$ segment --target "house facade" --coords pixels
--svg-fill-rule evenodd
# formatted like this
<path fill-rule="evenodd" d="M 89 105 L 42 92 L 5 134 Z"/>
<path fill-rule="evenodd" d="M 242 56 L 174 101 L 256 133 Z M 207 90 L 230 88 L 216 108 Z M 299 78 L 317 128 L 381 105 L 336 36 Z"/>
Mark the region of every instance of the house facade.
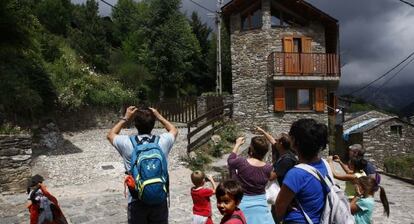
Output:
<path fill-rule="evenodd" d="M 301 118 L 313 118 L 327 125 L 331 117 L 333 122 L 336 105 L 336 98 L 335 94 L 340 78 L 338 21 L 304 1 L 280 0 L 232 0 L 221 8 L 225 22 L 229 30 L 231 42 L 232 86 L 234 101 L 234 118 L 242 127 L 249 128 L 259 125 L 274 133 L 287 132 L 293 122 Z"/>
<path fill-rule="evenodd" d="M 359 119 L 361 123 L 349 123 L 355 121 L 356 119 L 344 123 L 344 132 L 347 136 L 345 140 L 346 145 L 349 145 L 357 143 L 362 145 L 366 151 L 365 156 L 368 160 L 372 161 L 377 167 L 384 169 L 384 159 L 388 157 L 396 157 L 404 155 L 413 154 L 414 152 L 414 125 L 395 117 L 386 117 L 375 117 L 363 120 Z"/>

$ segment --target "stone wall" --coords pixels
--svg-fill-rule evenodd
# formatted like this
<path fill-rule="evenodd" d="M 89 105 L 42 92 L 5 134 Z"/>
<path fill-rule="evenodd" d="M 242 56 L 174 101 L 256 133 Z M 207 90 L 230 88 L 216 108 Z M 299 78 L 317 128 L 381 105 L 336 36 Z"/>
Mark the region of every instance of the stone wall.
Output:
<path fill-rule="evenodd" d="M 78 111 L 74 112 L 70 112 L 66 111 L 61 113 L 56 117 L 56 121 L 58 126 L 61 131 L 76 131 L 84 129 L 93 128 L 111 128 L 115 123 L 119 121 L 119 118 L 123 116 L 120 108 L 116 109 L 114 108 L 94 108 L 84 108 Z"/>
<path fill-rule="evenodd" d="M 240 30 L 241 22 L 240 14 L 234 14 L 230 16 L 231 50 L 232 72 L 232 85 L 234 100 L 234 117 L 237 123 L 241 125 L 244 129 L 249 129 L 257 125 L 266 126 L 275 133 L 284 132 L 288 131 L 292 122 L 300 118 L 314 118 L 319 121 L 327 124 L 327 113 L 301 112 L 274 113 L 273 108 L 273 84 L 268 73 L 268 65 L 267 58 L 271 52 L 283 52 L 283 37 L 288 36 L 306 36 L 312 38 L 312 52 L 325 53 L 325 32 L 324 28 L 321 24 L 311 23 L 309 26 L 303 27 L 294 26 L 290 27 L 271 27 L 270 20 L 270 0 L 262 0 L 262 17 L 263 25 L 261 29 L 245 31 Z"/>
<path fill-rule="evenodd" d="M 373 161 L 376 165 L 382 169 L 384 168 L 384 158 L 389 157 L 393 157 L 403 155 L 408 153 L 413 154 L 414 152 L 414 126 L 407 123 L 403 122 L 398 119 L 394 118 L 384 123 L 369 131 L 363 133 L 363 145 L 366 151 L 366 155 L 367 159 Z M 391 132 L 391 125 L 402 125 L 402 136 L 400 137 L 392 133 Z"/>
<path fill-rule="evenodd" d="M 28 179 L 31 177 L 31 170 L 29 165 L 31 161 L 32 155 L 32 151 L 31 147 L 32 143 L 31 136 L 29 135 L 0 135 L 0 192 L 24 192 L 26 189 Z"/>

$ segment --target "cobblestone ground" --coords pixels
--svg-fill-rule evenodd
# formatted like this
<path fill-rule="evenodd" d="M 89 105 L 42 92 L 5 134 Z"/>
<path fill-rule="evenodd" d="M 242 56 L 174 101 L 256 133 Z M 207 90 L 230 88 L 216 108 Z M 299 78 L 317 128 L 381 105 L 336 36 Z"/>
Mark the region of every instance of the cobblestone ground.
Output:
<path fill-rule="evenodd" d="M 123 195 L 123 174 L 124 170 L 121 158 L 117 152 L 108 142 L 105 137 L 108 129 L 96 129 L 80 132 L 63 134 L 66 141 L 64 149 L 50 155 L 38 157 L 33 163 L 33 173 L 38 173 L 46 177 L 46 184 L 50 192 L 57 197 L 64 213 L 70 223 L 97 223 L 101 224 L 126 223 L 126 210 L 127 202 Z M 182 128 L 169 158 L 171 195 L 170 212 L 170 223 L 174 224 L 191 223 L 191 214 L 192 202 L 189 192 L 191 185 L 189 177 L 191 172 L 180 160 L 180 156 L 185 156 L 186 148 L 186 130 Z M 390 202 L 391 214 L 389 219 L 382 215 L 383 210 L 377 194 L 376 197 L 376 209 L 374 213 L 374 224 L 387 223 L 405 223 L 410 224 L 414 223 L 414 215 L 411 211 L 414 207 L 414 186 L 388 177 L 383 176 L 382 182 Z M 0 224 L 28 223 L 28 212 L 25 207 L 26 199 L 25 193 L 9 195 L 2 193 L 0 197 Z M 215 223 L 219 223 L 220 218 L 215 207 L 215 200 L 212 196 L 213 211 Z M 133 130 L 126 130 L 122 133 L 133 133 Z M 111 165 L 113 169 L 102 169 Z M 156 134 L 163 130 L 155 130 Z"/>

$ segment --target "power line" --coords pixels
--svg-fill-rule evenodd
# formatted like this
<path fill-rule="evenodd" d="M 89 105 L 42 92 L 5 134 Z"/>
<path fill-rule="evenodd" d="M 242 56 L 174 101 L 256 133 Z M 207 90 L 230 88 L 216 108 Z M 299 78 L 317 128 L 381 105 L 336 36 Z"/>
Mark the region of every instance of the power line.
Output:
<path fill-rule="evenodd" d="M 375 99 L 375 97 L 381 88 L 384 86 L 393 79 L 403 70 L 412 62 L 414 61 L 414 56 L 410 61 L 397 71 L 392 77 L 387 80 L 377 88 L 373 95 L 374 97 Z"/>
<path fill-rule="evenodd" d="M 215 11 L 211 10 L 197 2 L 196 2 L 193 0 L 188 0 L 191 2 L 195 4 L 205 10 L 212 13 L 217 13 Z"/>
<path fill-rule="evenodd" d="M 404 0 L 398 0 L 406 4 L 412 6 L 410 7 L 414 7 L 414 4 Z"/>
<path fill-rule="evenodd" d="M 412 52 L 412 53 L 399 63 L 395 66 L 382 75 L 376 79 L 372 81 L 366 85 L 357 89 L 346 94 L 343 95 L 351 95 L 364 89 L 365 89 L 371 85 L 375 82 L 381 79 L 387 75 L 399 66 L 406 61 L 412 56 L 414 55 L 414 52 Z"/>

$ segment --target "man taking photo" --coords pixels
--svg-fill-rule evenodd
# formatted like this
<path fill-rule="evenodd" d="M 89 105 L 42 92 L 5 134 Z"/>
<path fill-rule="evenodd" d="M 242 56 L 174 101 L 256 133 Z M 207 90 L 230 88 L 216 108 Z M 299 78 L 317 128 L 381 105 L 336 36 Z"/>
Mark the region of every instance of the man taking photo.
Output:
<path fill-rule="evenodd" d="M 131 177 L 133 188 L 129 184 L 128 207 L 128 224 L 168 224 L 168 209 L 167 200 L 169 180 L 168 181 L 167 161 L 168 155 L 174 143 L 178 133 L 177 128 L 162 116 L 156 109 L 152 108 L 139 109 L 135 106 L 131 106 L 126 109 L 125 116 L 107 133 L 107 138 L 120 154 L 123 160 L 125 169 Z M 127 123 L 133 121 L 139 134 L 130 136 L 126 135 L 119 135 L 120 131 Z M 157 119 L 165 128 L 168 131 L 158 136 L 151 134 Z"/>

